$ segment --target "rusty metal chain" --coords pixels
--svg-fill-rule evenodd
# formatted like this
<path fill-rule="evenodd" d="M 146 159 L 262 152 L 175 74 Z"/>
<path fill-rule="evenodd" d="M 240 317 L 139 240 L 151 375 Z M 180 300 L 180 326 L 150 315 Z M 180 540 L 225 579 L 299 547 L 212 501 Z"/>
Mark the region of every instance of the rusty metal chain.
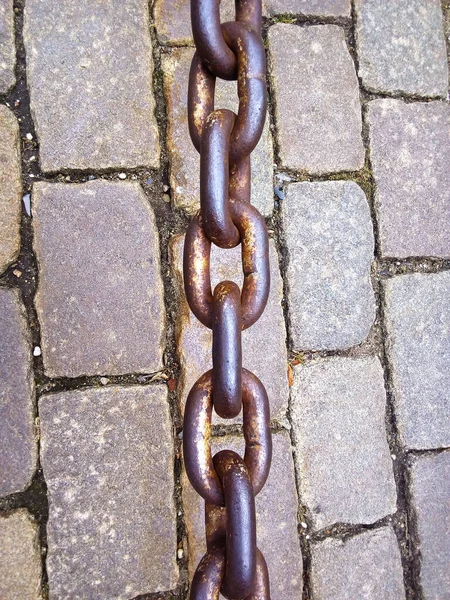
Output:
<path fill-rule="evenodd" d="M 192 27 L 196 50 L 191 66 L 188 95 L 188 121 L 192 142 L 200 154 L 200 210 L 189 225 L 184 246 L 184 279 L 186 296 L 192 312 L 213 333 L 212 356 L 213 368 L 199 378 L 188 395 L 184 415 L 183 450 L 186 472 L 193 487 L 205 500 L 206 553 L 198 566 L 191 585 L 190 600 L 218 600 L 220 594 L 232 600 L 270 600 L 269 576 L 265 560 L 256 543 L 255 497 L 264 485 L 269 473 L 272 455 L 269 401 L 264 386 L 255 375 L 243 367 L 241 333 L 259 319 L 267 303 L 270 284 L 268 235 L 263 217 L 250 203 L 250 155 L 260 139 L 266 115 L 266 71 L 265 54 L 261 36 L 261 0 L 236 0 L 236 21 L 220 24 L 220 0 L 191 0 Z M 232 281 L 222 281 L 212 291 L 210 268 L 211 243 L 225 249 L 241 245 L 244 280 L 242 290 Z M 242 412 L 245 446 L 244 458 L 228 449 L 211 456 L 211 433 L 213 408 L 222 419 L 233 419 Z M 216 77 L 237 81 L 238 113 L 214 107 Z"/>

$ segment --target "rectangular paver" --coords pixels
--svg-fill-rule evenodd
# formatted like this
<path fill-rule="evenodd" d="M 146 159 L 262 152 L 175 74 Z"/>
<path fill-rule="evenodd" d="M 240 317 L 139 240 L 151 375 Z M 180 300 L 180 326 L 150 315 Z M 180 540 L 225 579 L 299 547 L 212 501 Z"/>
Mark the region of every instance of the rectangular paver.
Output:
<path fill-rule="evenodd" d="M 350 17 L 351 9 L 350 0 L 263 0 L 263 4 L 266 8 L 269 15 L 288 14 L 306 16 L 337 17 Z"/>
<path fill-rule="evenodd" d="M 362 189 L 353 182 L 336 181 L 313 183 L 306 182 L 288 185 L 285 199 L 282 203 L 282 220 L 288 255 L 287 277 L 289 310 L 292 341 L 295 349 L 342 349 L 361 343 L 367 336 L 375 318 L 375 301 L 370 279 L 371 266 L 374 252 L 373 229 L 368 202 Z"/>
<path fill-rule="evenodd" d="M 0 0 L 0 94 L 6 94 L 10 88 L 14 85 L 15 81 L 15 71 L 14 73 L 16 59 L 15 58 L 16 52 L 15 45 L 14 22 L 14 9 L 13 0 Z"/>
<path fill-rule="evenodd" d="M 359 74 L 366 89 L 377 92 L 394 93 L 405 93 L 424 97 L 435 96 L 447 97 L 448 89 L 448 72 L 442 10 L 440 0 L 397 0 L 389 2 L 381 0 L 355 0 L 356 22 L 356 38 L 359 63 Z"/>
<path fill-rule="evenodd" d="M 159 151 L 152 78 L 153 71 L 152 50 L 149 28 L 148 2 L 144 0 L 110 0 L 106 2 L 93 2 L 85 0 L 31 0 L 26 3 L 25 12 L 24 37 L 27 57 L 27 75 L 31 98 L 31 108 L 35 120 L 40 146 L 41 165 L 44 171 L 59 171 L 67 169 L 83 169 L 132 168 L 142 166 L 159 167 Z"/>
<path fill-rule="evenodd" d="M 47 568 L 51 600 L 72 598 L 130 600 L 136 596 L 171 589 L 177 585 L 178 573 L 176 562 L 176 513 L 174 504 L 173 457 L 171 425 L 166 386 L 112 387 L 65 392 L 41 397 L 40 412 L 42 437 L 41 456 L 43 472 L 49 491 L 49 521 L 47 527 L 48 545 Z"/>
<path fill-rule="evenodd" d="M 199 208 L 199 154 L 192 144 L 189 135 L 187 117 L 187 102 L 188 78 L 193 49 L 176 49 L 163 57 L 164 85 L 169 117 L 167 138 L 171 168 L 170 179 L 173 198 L 176 206 L 193 213 Z M 270 215 L 273 208 L 273 160 L 272 139 L 269 126 L 269 116 L 267 115 L 265 126 L 260 141 L 251 155 L 252 178 L 251 183 L 251 202 L 263 215 Z M 215 108 L 225 108 L 237 112 L 238 104 L 236 82 L 227 82 L 217 79 L 215 97 Z"/>
<path fill-rule="evenodd" d="M 371 162 L 376 185 L 375 192 L 375 205 L 379 223 L 381 251 L 384 256 L 398 257 L 425 256 L 450 257 L 450 252 L 450 147 L 450 106 L 442 102 L 418 103 L 406 103 L 400 100 L 383 99 L 370 102 L 368 112 Z"/>
<path fill-rule="evenodd" d="M 372 357 L 356 359 L 338 358 L 315 360 L 295 368 L 295 377 L 291 401 L 291 412 L 296 442 L 296 459 L 299 476 L 299 498 L 307 506 L 314 528 L 321 529 L 335 523 L 367 524 L 375 522 L 388 514 L 396 512 L 396 489 L 393 474 L 392 463 L 386 438 L 385 419 L 386 402 L 383 372 L 379 359 Z"/>
<path fill-rule="evenodd" d="M 39 284 L 36 300 L 36 306 L 41 326 L 43 357 L 46 373 L 51 377 L 152 372 L 162 369 L 162 354 L 165 323 L 162 284 L 160 270 L 158 235 L 152 210 L 139 184 L 132 182 L 112 182 L 98 180 L 79 185 L 39 183 L 33 187 L 34 227 L 34 245 L 39 265 Z"/>
<path fill-rule="evenodd" d="M 287 433 L 273 435 L 273 460 L 270 474 L 264 487 L 256 498 L 257 526 L 257 544 L 264 555 L 268 566 L 271 586 L 271 600 L 301 599 L 302 594 L 302 559 L 297 530 L 297 496 L 295 486 L 294 469 L 290 439 Z M 188 559 L 189 576 L 192 576 L 201 558 L 206 551 L 204 516 L 204 502 L 193 489 L 189 483 L 185 474 L 183 474 L 183 497 L 184 511 L 187 527 L 189 552 Z M 232 436 L 213 438 L 213 454 L 224 449 L 230 449 L 239 453 L 243 452 L 242 439 Z"/>
<path fill-rule="evenodd" d="M 423 456 L 414 460 L 411 471 L 411 485 L 412 501 L 417 522 L 420 550 L 420 580 L 424 600 L 450 600 L 450 494 L 450 453 L 446 452 L 435 456 Z"/>
<path fill-rule="evenodd" d="M 409 448 L 422 449 L 445 447 L 450 446 L 450 314 L 449 309 L 450 287 L 450 271 L 436 274 L 410 274 L 392 278 L 384 283 L 388 357 L 391 365 L 398 428 L 404 444 Z"/>
<path fill-rule="evenodd" d="M 30 484 L 36 468 L 37 456 L 37 448 L 35 426 L 34 387 L 31 351 L 31 341 L 27 327 L 26 316 L 17 291 L 0 287 L 0 497 L 25 490 Z"/>
<path fill-rule="evenodd" d="M 364 165 L 364 150 L 362 140 L 362 121 L 358 82 L 354 64 L 346 45 L 343 28 L 331 25 L 300 27 L 295 25 L 277 24 L 269 29 L 269 60 L 275 104 L 276 130 L 281 166 L 314 174 L 320 174 L 361 169 Z"/>
<path fill-rule="evenodd" d="M 362 533 L 344 541 L 336 539 L 328 539 L 312 545 L 311 574 L 311 582 L 313 593 L 313 600 L 404 600 L 405 596 L 402 567 L 398 543 L 392 527 L 382 527 L 382 528 Z"/>

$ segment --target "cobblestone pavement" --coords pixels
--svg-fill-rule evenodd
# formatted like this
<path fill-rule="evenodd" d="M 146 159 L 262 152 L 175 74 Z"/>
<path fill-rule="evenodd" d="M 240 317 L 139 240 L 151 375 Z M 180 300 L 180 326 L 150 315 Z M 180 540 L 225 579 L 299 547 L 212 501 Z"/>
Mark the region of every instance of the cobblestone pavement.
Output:
<path fill-rule="evenodd" d="M 0 0 L 0 600 L 163 600 L 187 598 L 189 579 L 204 548 L 202 503 L 187 481 L 181 461 L 182 413 L 188 388 L 210 364 L 210 335 L 189 312 L 182 293 L 181 255 L 184 231 L 198 204 L 198 157 L 188 137 L 186 110 L 187 75 L 193 51 L 187 0 Z M 450 600 L 450 110 L 449 99 L 450 0 L 264 0 L 264 39 L 268 57 L 270 114 L 260 143 L 253 155 L 253 201 L 266 218 L 270 233 L 272 291 L 264 318 L 244 335 L 244 364 L 262 378 L 270 395 L 275 456 L 268 483 L 257 499 L 258 537 L 271 571 L 272 600 Z M 215 421 L 213 447 L 242 449 L 241 422 Z M 213 251 L 213 280 L 240 277 L 239 254 Z M 216 106 L 236 108 L 235 83 L 218 83 Z M 234 18 L 231 0 L 223 0 L 223 20 Z"/>

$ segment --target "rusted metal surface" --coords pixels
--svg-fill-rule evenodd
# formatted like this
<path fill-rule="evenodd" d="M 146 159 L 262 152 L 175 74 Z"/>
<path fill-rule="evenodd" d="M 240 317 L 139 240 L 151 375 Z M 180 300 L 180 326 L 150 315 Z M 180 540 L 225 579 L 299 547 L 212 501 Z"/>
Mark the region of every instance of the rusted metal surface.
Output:
<path fill-rule="evenodd" d="M 251 177 L 250 154 L 261 136 L 266 114 L 265 54 L 261 38 L 261 0 L 236 0 L 236 21 L 220 24 L 219 0 L 191 0 L 192 28 L 197 51 L 191 65 L 188 94 L 188 122 L 192 142 L 200 154 L 200 210 L 191 221 L 186 234 L 183 264 L 185 291 L 190 308 L 203 325 L 213 330 L 212 358 L 213 368 L 198 379 L 191 390 L 186 402 L 183 435 L 183 450 L 186 472 L 193 487 L 205 499 L 205 525 L 207 552 L 198 566 L 191 585 L 190 600 L 218 600 L 220 593 L 231 600 L 270 600 L 270 586 L 267 565 L 256 544 L 255 497 L 263 487 L 269 473 L 272 454 L 269 401 L 263 384 L 255 375 L 243 367 L 241 332 L 259 319 L 267 303 L 270 285 L 268 237 L 264 219 L 250 203 Z M 233 281 L 223 281 L 211 290 L 210 256 L 212 242 L 225 250 L 241 244 L 244 281 L 241 290 Z M 213 457 L 211 449 L 211 425 L 213 408 L 221 418 L 234 418 L 243 410 L 244 458 L 230 450 L 222 450 Z M 214 106 L 216 77 L 237 81 L 239 104 L 238 114 Z"/>

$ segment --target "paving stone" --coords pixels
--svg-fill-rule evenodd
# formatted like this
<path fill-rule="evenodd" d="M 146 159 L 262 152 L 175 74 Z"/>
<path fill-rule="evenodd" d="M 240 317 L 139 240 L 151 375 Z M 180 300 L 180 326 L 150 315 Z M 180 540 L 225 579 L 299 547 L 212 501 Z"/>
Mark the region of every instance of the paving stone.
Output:
<path fill-rule="evenodd" d="M 178 580 L 176 561 L 176 514 L 173 497 L 174 493 L 172 432 L 166 386 L 130 386 L 80 390 L 44 396 L 40 401 L 41 431 L 42 435 L 41 456 L 43 471 L 49 493 L 48 551 L 47 564 L 51 599 L 76 598 L 128 600 L 136 596 L 175 588 Z"/>
<path fill-rule="evenodd" d="M 274 244 L 270 242 L 270 259 L 271 289 L 267 306 L 262 316 L 253 326 L 242 333 L 243 351 L 243 366 L 257 375 L 266 387 L 271 407 L 271 418 L 284 422 L 289 392 L 287 377 L 287 366 L 286 333 L 282 307 L 283 285 L 279 270 L 278 257 Z M 212 367 L 212 332 L 202 325 L 190 311 L 184 295 L 183 277 L 182 271 L 184 236 L 176 236 L 171 242 L 171 261 L 180 296 L 180 306 L 177 327 L 177 345 L 181 367 L 181 377 L 179 392 L 183 405 L 192 386 L 201 375 Z M 232 280 L 241 286 L 243 281 L 240 248 L 224 251 L 213 245 L 211 255 L 211 272 L 213 289 L 221 280 Z M 225 421 L 215 416 L 215 421 L 229 424 L 230 420 Z"/>
<path fill-rule="evenodd" d="M 265 4 L 268 15 L 288 14 L 312 16 L 337 17 L 350 17 L 351 11 L 351 7 L 350 0 L 263 0 L 263 4 Z"/>
<path fill-rule="evenodd" d="M 299 496 L 309 510 L 313 526 L 318 530 L 336 523 L 370 524 L 396 511 L 396 490 L 385 428 L 385 413 L 386 401 L 382 368 L 377 358 L 373 357 L 359 359 L 337 358 L 315 360 L 295 368 L 295 377 L 291 398 L 291 412 L 296 441 L 296 461 L 299 474 Z"/>
<path fill-rule="evenodd" d="M 282 218 L 289 259 L 287 270 L 288 294 L 292 341 L 295 349 L 342 349 L 358 344 L 366 338 L 375 318 L 375 301 L 370 279 L 371 265 L 374 254 L 373 230 L 369 207 L 364 193 L 358 185 L 348 181 L 313 183 L 305 182 L 288 185 L 285 200 L 282 204 Z"/>
<path fill-rule="evenodd" d="M 35 438 L 34 419 L 34 385 L 29 337 L 25 314 L 16 290 L 0 288 L 0 497 L 25 490 L 30 483 L 35 471 L 37 458 L 37 447 Z"/>
<path fill-rule="evenodd" d="M 450 296 L 450 271 L 437 274 L 413 274 L 399 276 L 384 282 L 387 337 L 387 352 L 391 366 L 398 427 L 403 442 L 408 448 L 426 449 L 450 446 L 450 400 L 448 392 L 450 388 L 450 316 L 448 308 L 448 300 Z"/>
<path fill-rule="evenodd" d="M 302 559 L 297 530 L 297 515 L 298 501 L 295 486 L 294 470 L 290 439 L 287 433 L 273 435 L 273 459 L 271 471 L 264 487 L 256 499 L 257 525 L 257 544 L 265 557 L 269 570 L 272 600 L 284 600 L 288 598 L 302 598 Z M 190 578 L 194 573 L 199 561 L 206 551 L 204 517 L 204 501 L 192 488 L 185 473 L 183 473 L 183 501 L 188 537 L 188 567 Z M 213 453 L 226 449 L 231 449 L 243 455 L 244 445 L 241 438 L 229 436 L 213 439 Z"/>
<path fill-rule="evenodd" d="M 27 77 L 30 88 L 32 112 L 35 120 L 40 146 L 40 161 L 44 171 L 59 171 L 69 169 L 93 169 L 151 167 L 159 167 L 159 150 L 152 77 L 153 72 L 152 49 L 149 28 L 148 2 L 144 0 L 113 0 L 98 3 L 87 0 L 30 0 L 25 7 L 24 38 L 27 57 Z"/>
<path fill-rule="evenodd" d="M 311 575 L 314 600 L 346 600 L 353 598 L 360 600 L 403 600 L 405 596 L 401 559 L 397 540 L 392 527 L 383 527 L 372 531 L 368 531 L 350 538 L 344 542 L 337 539 L 327 539 L 312 546 L 312 556 Z"/>
<path fill-rule="evenodd" d="M 415 103 L 407 104 L 400 100 L 385 99 L 369 102 L 368 116 L 372 166 L 376 185 L 375 192 L 375 204 L 379 222 L 381 251 L 384 256 L 406 257 L 413 256 L 450 256 L 450 172 L 448 168 L 450 161 L 450 107 L 443 102 Z"/>
<path fill-rule="evenodd" d="M 354 65 L 346 45 L 343 28 L 331 25 L 300 27 L 294 25 L 278 24 L 268 29 L 270 68 L 274 93 L 277 138 L 281 165 L 286 168 L 318 174 L 361 169 L 364 165 L 364 151 L 361 134 L 362 122 L 358 82 Z"/>
<path fill-rule="evenodd" d="M 442 11 L 440 0 L 398 0 L 386 3 L 379 0 L 355 0 L 356 22 L 356 38 L 359 63 L 359 74 L 365 88 L 371 91 L 389 93 L 404 93 L 428 97 L 433 96 L 447 97 L 448 87 L 448 73 Z"/>
<path fill-rule="evenodd" d="M 0 162 L 2 166 L 0 173 L 0 274 L 18 257 L 20 249 L 21 195 L 22 191 L 20 152 L 20 136 L 18 124 L 13 113 L 4 106 L 0 106 Z"/>
<path fill-rule="evenodd" d="M 450 488 L 448 484 L 450 480 L 450 453 L 446 452 L 435 456 L 421 456 L 414 461 L 411 471 L 411 485 L 412 501 L 417 521 L 421 562 L 420 577 L 424 600 L 450 600 L 450 571 L 448 566 L 450 562 Z"/>
<path fill-rule="evenodd" d="M 1 0 L 0 3 L 0 94 L 6 94 L 11 87 L 15 84 L 15 56 L 16 52 L 15 47 L 14 22 L 14 13 L 13 0 Z"/>
<path fill-rule="evenodd" d="M 188 130 L 187 111 L 187 99 L 188 79 L 193 50 L 184 48 L 175 50 L 163 56 L 164 86 L 169 118 L 167 138 L 171 167 L 170 181 L 175 205 L 191 213 L 195 212 L 199 207 L 199 155 L 191 142 Z M 273 161 L 272 140 L 269 127 L 269 116 L 267 116 L 261 139 L 251 156 L 252 174 L 252 202 L 263 215 L 270 215 L 273 209 Z M 238 106 L 237 98 L 236 83 L 217 80 L 215 108 L 225 108 L 236 111 Z"/>
<path fill-rule="evenodd" d="M 39 183 L 33 187 L 34 224 L 34 244 L 39 265 L 39 284 L 36 299 L 36 307 L 40 321 L 44 367 L 48 376 L 53 377 L 109 374 L 115 375 L 133 372 L 153 372 L 162 368 L 163 339 L 165 327 L 163 292 L 160 270 L 158 236 L 151 207 L 138 183 L 130 182 L 110 182 L 98 180 L 79 185 Z"/>
<path fill-rule="evenodd" d="M 41 559 L 38 534 L 38 527 L 29 514 L 25 509 L 20 509 L 5 516 L 0 516 L 0 597 L 4 600 L 38 600 L 42 597 L 40 593 L 41 577 Z"/>

